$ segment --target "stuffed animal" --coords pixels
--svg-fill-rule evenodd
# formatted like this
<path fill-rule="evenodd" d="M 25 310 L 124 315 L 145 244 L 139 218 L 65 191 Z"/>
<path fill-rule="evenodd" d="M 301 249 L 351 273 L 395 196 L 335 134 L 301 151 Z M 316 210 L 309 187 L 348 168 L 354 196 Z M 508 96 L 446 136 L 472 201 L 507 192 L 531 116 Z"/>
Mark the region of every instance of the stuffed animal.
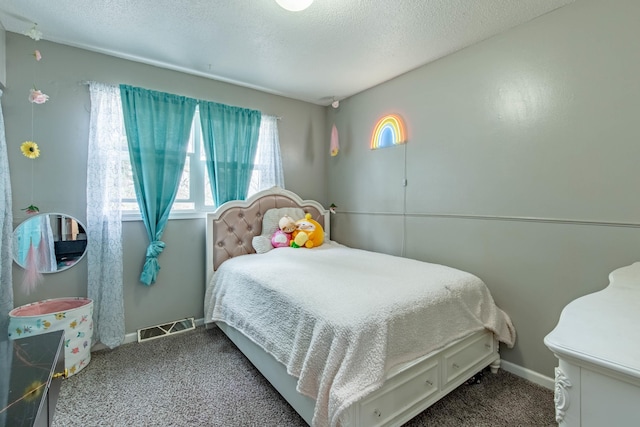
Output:
<path fill-rule="evenodd" d="M 279 221 L 279 228 L 286 233 L 293 233 L 296 229 L 296 223 L 290 216 L 286 215 L 284 215 Z"/>
<path fill-rule="evenodd" d="M 312 219 L 311 214 L 306 213 L 304 220 L 303 218 L 295 222 L 296 226 L 296 230 L 292 234 L 293 242 L 299 247 L 303 247 L 310 248 L 322 245 L 324 238 L 324 231 L 322 227 L 319 223 Z M 296 242 L 300 239 L 304 239 L 299 234 L 306 234 L 308 239 L 301 245 Z M 292 244 L 291 246 L 296 247 Z"/>
<path fill-rule="evenodd" d="M 289 247 L 292 240 L 292 233 L 296 228 L 296 224 L 294 220 L 289 216 L 285 215 L 279 221 L 279 229 L 274 232 L 271 239 L 271 243 L 274 248 Z"/>

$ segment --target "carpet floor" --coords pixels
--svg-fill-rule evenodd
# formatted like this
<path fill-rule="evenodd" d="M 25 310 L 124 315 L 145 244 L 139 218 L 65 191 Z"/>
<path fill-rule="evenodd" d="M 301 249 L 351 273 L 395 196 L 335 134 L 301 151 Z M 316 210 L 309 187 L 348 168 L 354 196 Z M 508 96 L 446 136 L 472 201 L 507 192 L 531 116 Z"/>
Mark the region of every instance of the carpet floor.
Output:
<path fill-rule="evenodd" d="M 272 387 L 219 329 L 199 327 L 192 331 L 148 342 L 127 344 L 113 350 L 104 350 L 93 353 L 91 362 L 79 373 L 63 381 L 53 422 L 53 427 L 132 426 L 208 426 L 212 427 L 263 426 L 270 427 L 307 426 L 303 420 Z M 407 423 L 404 427 L 435 426 L 441 427 L 524 426 L 554 426 L 554 408 L 552 391 L 501 370 L 497 375 L 485 373 L 478 383 L 463 385 Z"/>

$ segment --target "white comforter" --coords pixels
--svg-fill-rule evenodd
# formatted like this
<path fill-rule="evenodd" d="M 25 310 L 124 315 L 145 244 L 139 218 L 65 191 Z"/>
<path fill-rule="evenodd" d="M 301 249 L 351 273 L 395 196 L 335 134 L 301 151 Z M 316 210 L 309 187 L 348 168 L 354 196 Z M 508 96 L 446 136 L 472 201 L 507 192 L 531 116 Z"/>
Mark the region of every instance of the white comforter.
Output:
<path fill-rule="evenodd" d="M 264 254 L 241 256 L 225 261 L 214 275 L 205 299 L 205 321 L 222 321 L 240 331 L 286 366 L 289 373 L 298 378 L 297 391 L 316 399 L 313 426 L 338 425 L 341 413 L 350 405 L 381 386 L 389 369 L 397 365 L 429 353 L 473 332 L 487 328 L 510 347 L 514 345 L 515 331 L 509 317 L 496 306 L 485 284 L 472 274 L 444 266 L 345 247 L 334 242 L 328 242 L 313 249 L 278 248 Z"/>

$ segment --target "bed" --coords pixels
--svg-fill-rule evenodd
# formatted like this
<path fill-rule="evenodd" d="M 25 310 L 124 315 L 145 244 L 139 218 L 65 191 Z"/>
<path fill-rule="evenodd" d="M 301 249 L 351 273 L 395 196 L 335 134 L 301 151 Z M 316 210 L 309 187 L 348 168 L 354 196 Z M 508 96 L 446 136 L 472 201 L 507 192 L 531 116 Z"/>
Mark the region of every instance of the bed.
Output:
<path fill-rule="evenodd" d="M 444 266 L 347 247 L 330 239 L 330 213 L 315 201 L 303 200 L 296 194 L 275 186 L 244 201 L 229 201 L 207 216 L 205 322 L 208 327 L 218 326 L 261 372 L 308 424 L 315 426 L 357 426 L 402 425 L 489 365 L 494 374 L 500 366 L 499 341 L 513 347 L 516 333 L 509 317 L 496 306 L 485 284 L 472 274 Z M 313 248 L 261 248 L 259 244 L 271 231 L 274 222 L 267 219 L 284 212 L 307 213 L 324 229 L 325 243 Z"/>

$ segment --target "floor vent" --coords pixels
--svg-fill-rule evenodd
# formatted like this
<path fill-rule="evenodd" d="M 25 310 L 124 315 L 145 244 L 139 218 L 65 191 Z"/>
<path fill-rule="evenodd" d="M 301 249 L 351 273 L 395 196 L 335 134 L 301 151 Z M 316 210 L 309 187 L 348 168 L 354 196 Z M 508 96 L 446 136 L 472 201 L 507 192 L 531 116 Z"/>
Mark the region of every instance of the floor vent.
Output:
<path fill-rule="evenodd" d="M 164 337 L 195 329 L 195 323 L 194 318 L 188 318 L 179 320 L 162 324 L 137 330 L 138 338 L 138 342 L 142 342 Z"/>

